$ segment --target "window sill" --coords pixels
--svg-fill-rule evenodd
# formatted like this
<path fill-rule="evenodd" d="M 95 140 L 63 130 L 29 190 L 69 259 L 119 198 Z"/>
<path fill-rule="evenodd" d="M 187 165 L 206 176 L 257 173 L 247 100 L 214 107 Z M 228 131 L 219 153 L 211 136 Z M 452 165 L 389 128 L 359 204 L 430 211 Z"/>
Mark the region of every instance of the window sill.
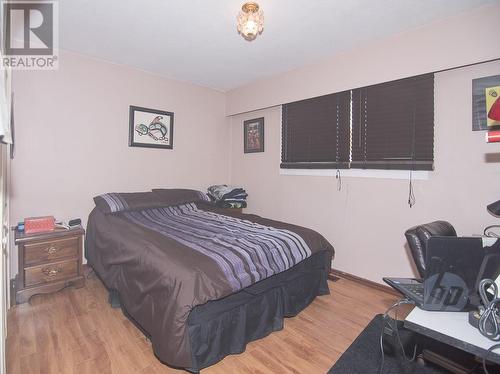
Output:
<path fill-rule="evenodd" d="M 394 179 L 399 179 L 408 180 L 410 173 L 408 170 L 390 170 L 368 169 L 341 169 L 340 172 L 342 178 L 347 177 L 351 177 L 356 178 L 360 177 L 365 178 Z M 337 169 L 280 169 L 279 175 L 312 176 L 336 177 Z M 412 180 L 429 180 L 430 171 L 420 171 L 412 171 Z"/>

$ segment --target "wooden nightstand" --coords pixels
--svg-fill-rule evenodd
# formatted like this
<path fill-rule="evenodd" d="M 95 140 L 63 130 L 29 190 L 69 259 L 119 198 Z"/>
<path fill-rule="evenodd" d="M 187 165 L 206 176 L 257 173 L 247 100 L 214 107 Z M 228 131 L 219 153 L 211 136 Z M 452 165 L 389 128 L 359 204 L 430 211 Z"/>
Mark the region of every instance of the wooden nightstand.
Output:
<path fill-rule="evenodd" d="M 76 228 L 71 230 L 59 229 L 49 232 L 31 234 L 15 231 L 15 243 L 18 247 L 18 274 L 16 278 L 16 303 L 24 303 L 32 296 L 36 294 L 55 292 L 69 285 L 77 287 L 82 287 L 85 281 L 82 268 L 82 252 L 83 236 L 85 232 L 83 228 Z"/>

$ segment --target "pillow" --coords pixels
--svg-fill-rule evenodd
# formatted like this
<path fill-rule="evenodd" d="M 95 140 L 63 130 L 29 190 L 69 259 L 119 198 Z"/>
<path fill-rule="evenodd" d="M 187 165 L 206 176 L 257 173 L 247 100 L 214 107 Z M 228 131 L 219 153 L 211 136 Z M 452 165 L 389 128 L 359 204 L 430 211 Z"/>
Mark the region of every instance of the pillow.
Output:
<path fill-rule="evenodd" d="M 157 195 L 152 192 L 135 192 L 131 193 L 106 193 L 93 198 L 97 208 L 105 214 L 117 213 L 119 212 L 155 208 L 165 206 L 160 200 Z"/>
<path fill-rule="evenodd" d="M 170 206 L 184 204 L 192 202 L 210 202 L 209 198 L 206 194 L 202 192 L 197 190 L 187 189 L 152 189 L 153 192 L 162 203 L 166 206 Z"/>

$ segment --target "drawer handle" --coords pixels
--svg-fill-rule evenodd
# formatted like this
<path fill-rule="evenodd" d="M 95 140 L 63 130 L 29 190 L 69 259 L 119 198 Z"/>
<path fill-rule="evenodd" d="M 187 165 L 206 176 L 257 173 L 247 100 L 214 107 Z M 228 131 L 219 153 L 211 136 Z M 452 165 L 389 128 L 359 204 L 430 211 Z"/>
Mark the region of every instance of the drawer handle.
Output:
<path fill-rule="evenodd" d="M 52 245 L 50 247 L 46 249 L 46 250 L 49 256 L 50 255 L 57 253 L 59 249 L 56 247 Z"/>
<path fill-rule="evenodd" d="M 54 267 L 50 268 L 46 267 L 48 268 L 43 268 L 42 271 L 47 277 L 53 277 L 57 275 L 58 273 L 62 272 L 62 268 L 58 267 Z"/>

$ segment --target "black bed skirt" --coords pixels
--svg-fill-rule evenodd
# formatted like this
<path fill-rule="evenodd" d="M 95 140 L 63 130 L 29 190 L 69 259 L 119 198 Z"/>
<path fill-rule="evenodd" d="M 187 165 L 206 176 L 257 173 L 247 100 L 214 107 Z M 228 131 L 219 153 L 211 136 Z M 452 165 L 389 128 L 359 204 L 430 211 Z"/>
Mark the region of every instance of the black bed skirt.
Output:
<path fill-rule="evenodd" d="M 188 369 L 195 372 L 216 363 L 228 355 L 244 352 L 247 343 L 264 337 L 274 331 L 281 330 L 283 326 L 284 318 L 295 316 L 312 302 L 316 296 L 330 294 L 327 281 L 330 269 L 331 255 L 330 251 L 323 251 L 313 255 L 285 272 L 275 275 L 223 299 L 212 301 L 194 308 L 191 312 L 188 319 L 188 328 L 191 345 L 192 362 L 193 366 Z"/>
<path fill-rule="evenodd" d="M 293 317 L 309 305 L 317 296 L 330 294 L 327 280 L 331 266 L 332 254 L 328 251 L 322 251 L 315 254 L 286 271 L 266 279 L 222 299 L 211 301 L 207 303 L 193 308 L 188 318 L 188 329 L 191 347 L 192 367 L 183 369 L 193 372 L 197 372 L 220 361 L 227 355 L 242 353 L 249 342 L 262 338 L 274 331 L 282 330 L 285 317 Z M 120 307 L 125 315 L 149 338 L 150 335 L 126 310 L 119 300 L 120 296 L 116 290 L 110 290 L 109 302 L 116 307 Z"/>

